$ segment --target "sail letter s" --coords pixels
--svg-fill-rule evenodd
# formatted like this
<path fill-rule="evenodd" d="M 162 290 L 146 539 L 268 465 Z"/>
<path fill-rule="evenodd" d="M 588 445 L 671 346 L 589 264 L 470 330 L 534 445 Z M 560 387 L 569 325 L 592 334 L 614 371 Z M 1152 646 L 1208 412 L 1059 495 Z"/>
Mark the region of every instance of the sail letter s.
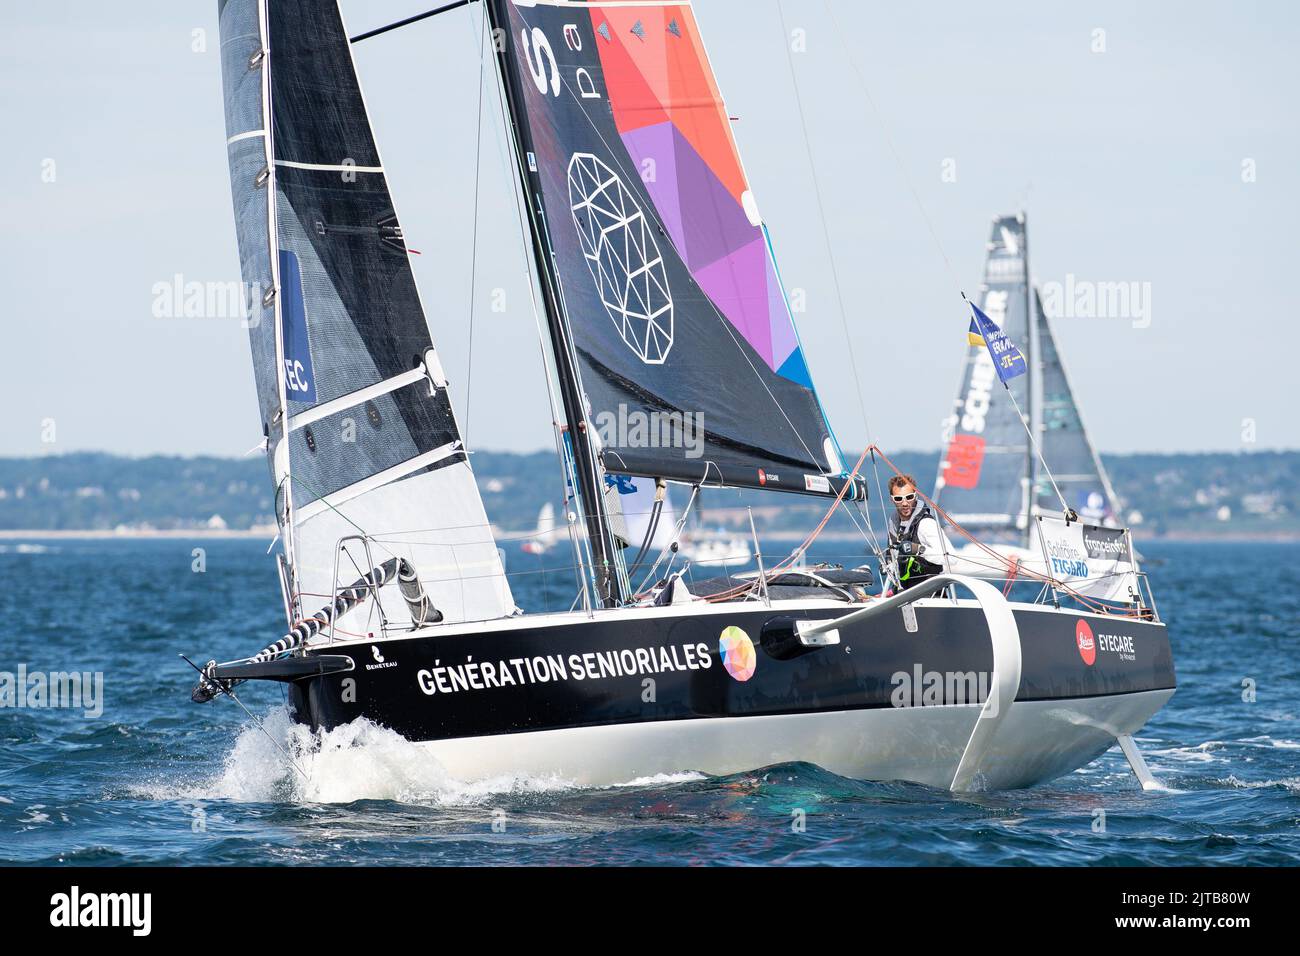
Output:
<path fill-rule="evenodd" d="M 545 96 L 547 89 L 547 62 L 549 62 L 550 84 L 552 95 L 558 97 L 560 90 L 560 80 L 557 63 L 549 41 L 540 28 L 536 27 L 532 28 L 532 44 L 530 49 L 528 28 L 524 27 L 520 33 L 521 39 L 531 75 L 539 91 Z M 533 50 L 537 51 L 534 61 Z"/>

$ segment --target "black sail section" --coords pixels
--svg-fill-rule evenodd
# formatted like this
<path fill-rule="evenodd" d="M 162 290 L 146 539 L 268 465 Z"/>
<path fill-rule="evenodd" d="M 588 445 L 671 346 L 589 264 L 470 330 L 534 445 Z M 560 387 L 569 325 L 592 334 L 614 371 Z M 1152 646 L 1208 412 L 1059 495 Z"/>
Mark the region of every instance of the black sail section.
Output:
<path fill-rule="evenodd" d="M 503 56 L 516 97 L 512 116 L 528 159 L 530 200 L 543 220 L 553 269 L 578 358 L 581 382 L 607 468 L 612 472 L 775 490 L 834 495 L 844 485 L 844 465 L 811 381 L 763 225 L 739 160 L 726 115 L 689 4 L 522 4 L 493 0 L 495 22 L 507 25 Z M 866 487 L 856 481 L 848 494 L 859 497 Z"/>
<path fill-rule="evenodd" d="M 515 611 L 499 556 L 460 436 L 371 128 L 338 4 L 321 0 L 224 0 L 219 6 L 230 171 L 243 276 L 267 290 L 250 332 L 257 389 L 289 564 L 292 614 L 311 614 L 339 589 L 392 556 L 406 559 L 445 621 L 490 619 Z M 410 624 L 410 615 L 394 583 L 354 613 L 370 619 L 342 625 L 355 631 L 375 626 L 376 604 L 389 624 Z"/>
<path fill-rule="evenodd" d="M 306 344 L 295 357 L 286 350 L 286 362 L 309 364 L 315 378 L 291 377 L 286 391 L 291 415 L 417 368 L 432 345 L 401 232 L 371 131 L 337 5 L 317 0 L 272 0 L 268 6 L 273 67 L 271 88 L 282 289 L 289 309 L 298 295 L 308 316 Z M 335 454 L 322 454 L 323 428 L 315 428 L 310 444 L 304 431 L 293 433 L 294 498 L 300 503 L 325 496 L 460 438 L 446 391 L 396 390 L 373 402 L 379 413 L 354 415 L 355 433 L 335 437 Z M 437 469 L 464 459 L 451 454 L 425 467 Z"/>

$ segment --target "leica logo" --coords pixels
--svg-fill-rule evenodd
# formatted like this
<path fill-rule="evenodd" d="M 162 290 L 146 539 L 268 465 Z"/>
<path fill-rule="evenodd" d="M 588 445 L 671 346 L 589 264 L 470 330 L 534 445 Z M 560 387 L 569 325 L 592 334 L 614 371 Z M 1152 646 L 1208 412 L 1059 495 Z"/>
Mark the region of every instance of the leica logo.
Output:
<path fill-rule="evenodd" d="M 1096 642 L 1090 626 L 1085 620 L 1079 620 L 1076 625 L 1075 639 L 1077 648 L 1081 658 L 1087 666 L 1091 666 L 1095 663 L 1096 655 Z"/>

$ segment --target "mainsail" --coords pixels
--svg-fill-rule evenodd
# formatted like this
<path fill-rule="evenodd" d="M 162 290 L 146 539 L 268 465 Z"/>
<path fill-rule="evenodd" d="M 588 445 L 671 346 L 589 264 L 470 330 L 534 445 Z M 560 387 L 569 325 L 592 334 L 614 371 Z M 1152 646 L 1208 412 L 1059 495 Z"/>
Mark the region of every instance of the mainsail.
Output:
<path fill-rule="evenodd" d="M 955 409 L 945 428 L 945 450 L 933 496 L 956 521 L 969 529 L 1026 529 L 1032 463 L 1026 427 L 1006 390 L 1000 383 L 987 349 L 981 345 L 970 345 Z M 981 295 L 982 309 L 1026 356 L 1031 356 L 1028 299 L 1028 268 L 1024 216 L 1002 216 L 993 221 Z M 1008 387 L 1021 409 L 1031 414 L 1032 363 L 1031 373 L 1011 380 Z"/>
<path fill-rule="evenodd" d="M 1119 520 L 1119 506 L 1107 475 L 1088 437 L 1036 287 L 1033 292 L 1039 356 L 1037 370 L 1041 373 L 1040 432 L 1041 451 L 1065 500 L 1086 522 L 1114 526 Z M 1057 514 L 1061 511 L 1059 499 L 1045 475 L 1039 475 L 1035 485 L 1035 503 L 1039 512 Z"/>
<path fill-rule="evenodd" d="M 219 7 L 229 162 L 242 271 L 245 282 L 265 291 L 249 322 L 257 390 L 287 556 L 291 616 L 306 614 L 329 602 L 335 589 L 393 557 L 407 560 L 445 621 L 484 619 L 510 614 L 515 608 L 450 403 L 359 86 L 338 5 L 314 0 L 222 0 Z M 411 622 L 395 583 L 378 598 L 389 625 Z"/>
<path fill-rule="evenodd" d="M 588 413 L 609 471 L 692 482 L 834 495 L 844 485 L 844 466 L 811 380 L 772 253 L 689 2 L 577 4 L 558 0 L 491 0 L 493 25 L 506 33 L 503 53 L 513 122 L 527 161 L 526 187 L 545 242 Z M 863 493 L 856 482 L 849 496 Z"/>

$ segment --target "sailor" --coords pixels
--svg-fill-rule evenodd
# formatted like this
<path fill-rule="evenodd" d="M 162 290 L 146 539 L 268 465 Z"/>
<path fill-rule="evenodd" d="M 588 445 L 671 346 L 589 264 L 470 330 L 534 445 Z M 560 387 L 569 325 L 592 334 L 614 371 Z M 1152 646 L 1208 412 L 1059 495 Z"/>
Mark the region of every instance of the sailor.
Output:
<path fill-rule="evenodd" d="M 920 499 L 916 491 L 915 480 L 911 475 L 896 475 L 889 480 L 889 492 L 896 509 L 889 522 L 889 545 L 892 556 L 897 562 L 900 589 L 907 589 L 930 577 L 948 570 L 948 555 L 950 548 L 937 519 L 928 505 Z"/>

